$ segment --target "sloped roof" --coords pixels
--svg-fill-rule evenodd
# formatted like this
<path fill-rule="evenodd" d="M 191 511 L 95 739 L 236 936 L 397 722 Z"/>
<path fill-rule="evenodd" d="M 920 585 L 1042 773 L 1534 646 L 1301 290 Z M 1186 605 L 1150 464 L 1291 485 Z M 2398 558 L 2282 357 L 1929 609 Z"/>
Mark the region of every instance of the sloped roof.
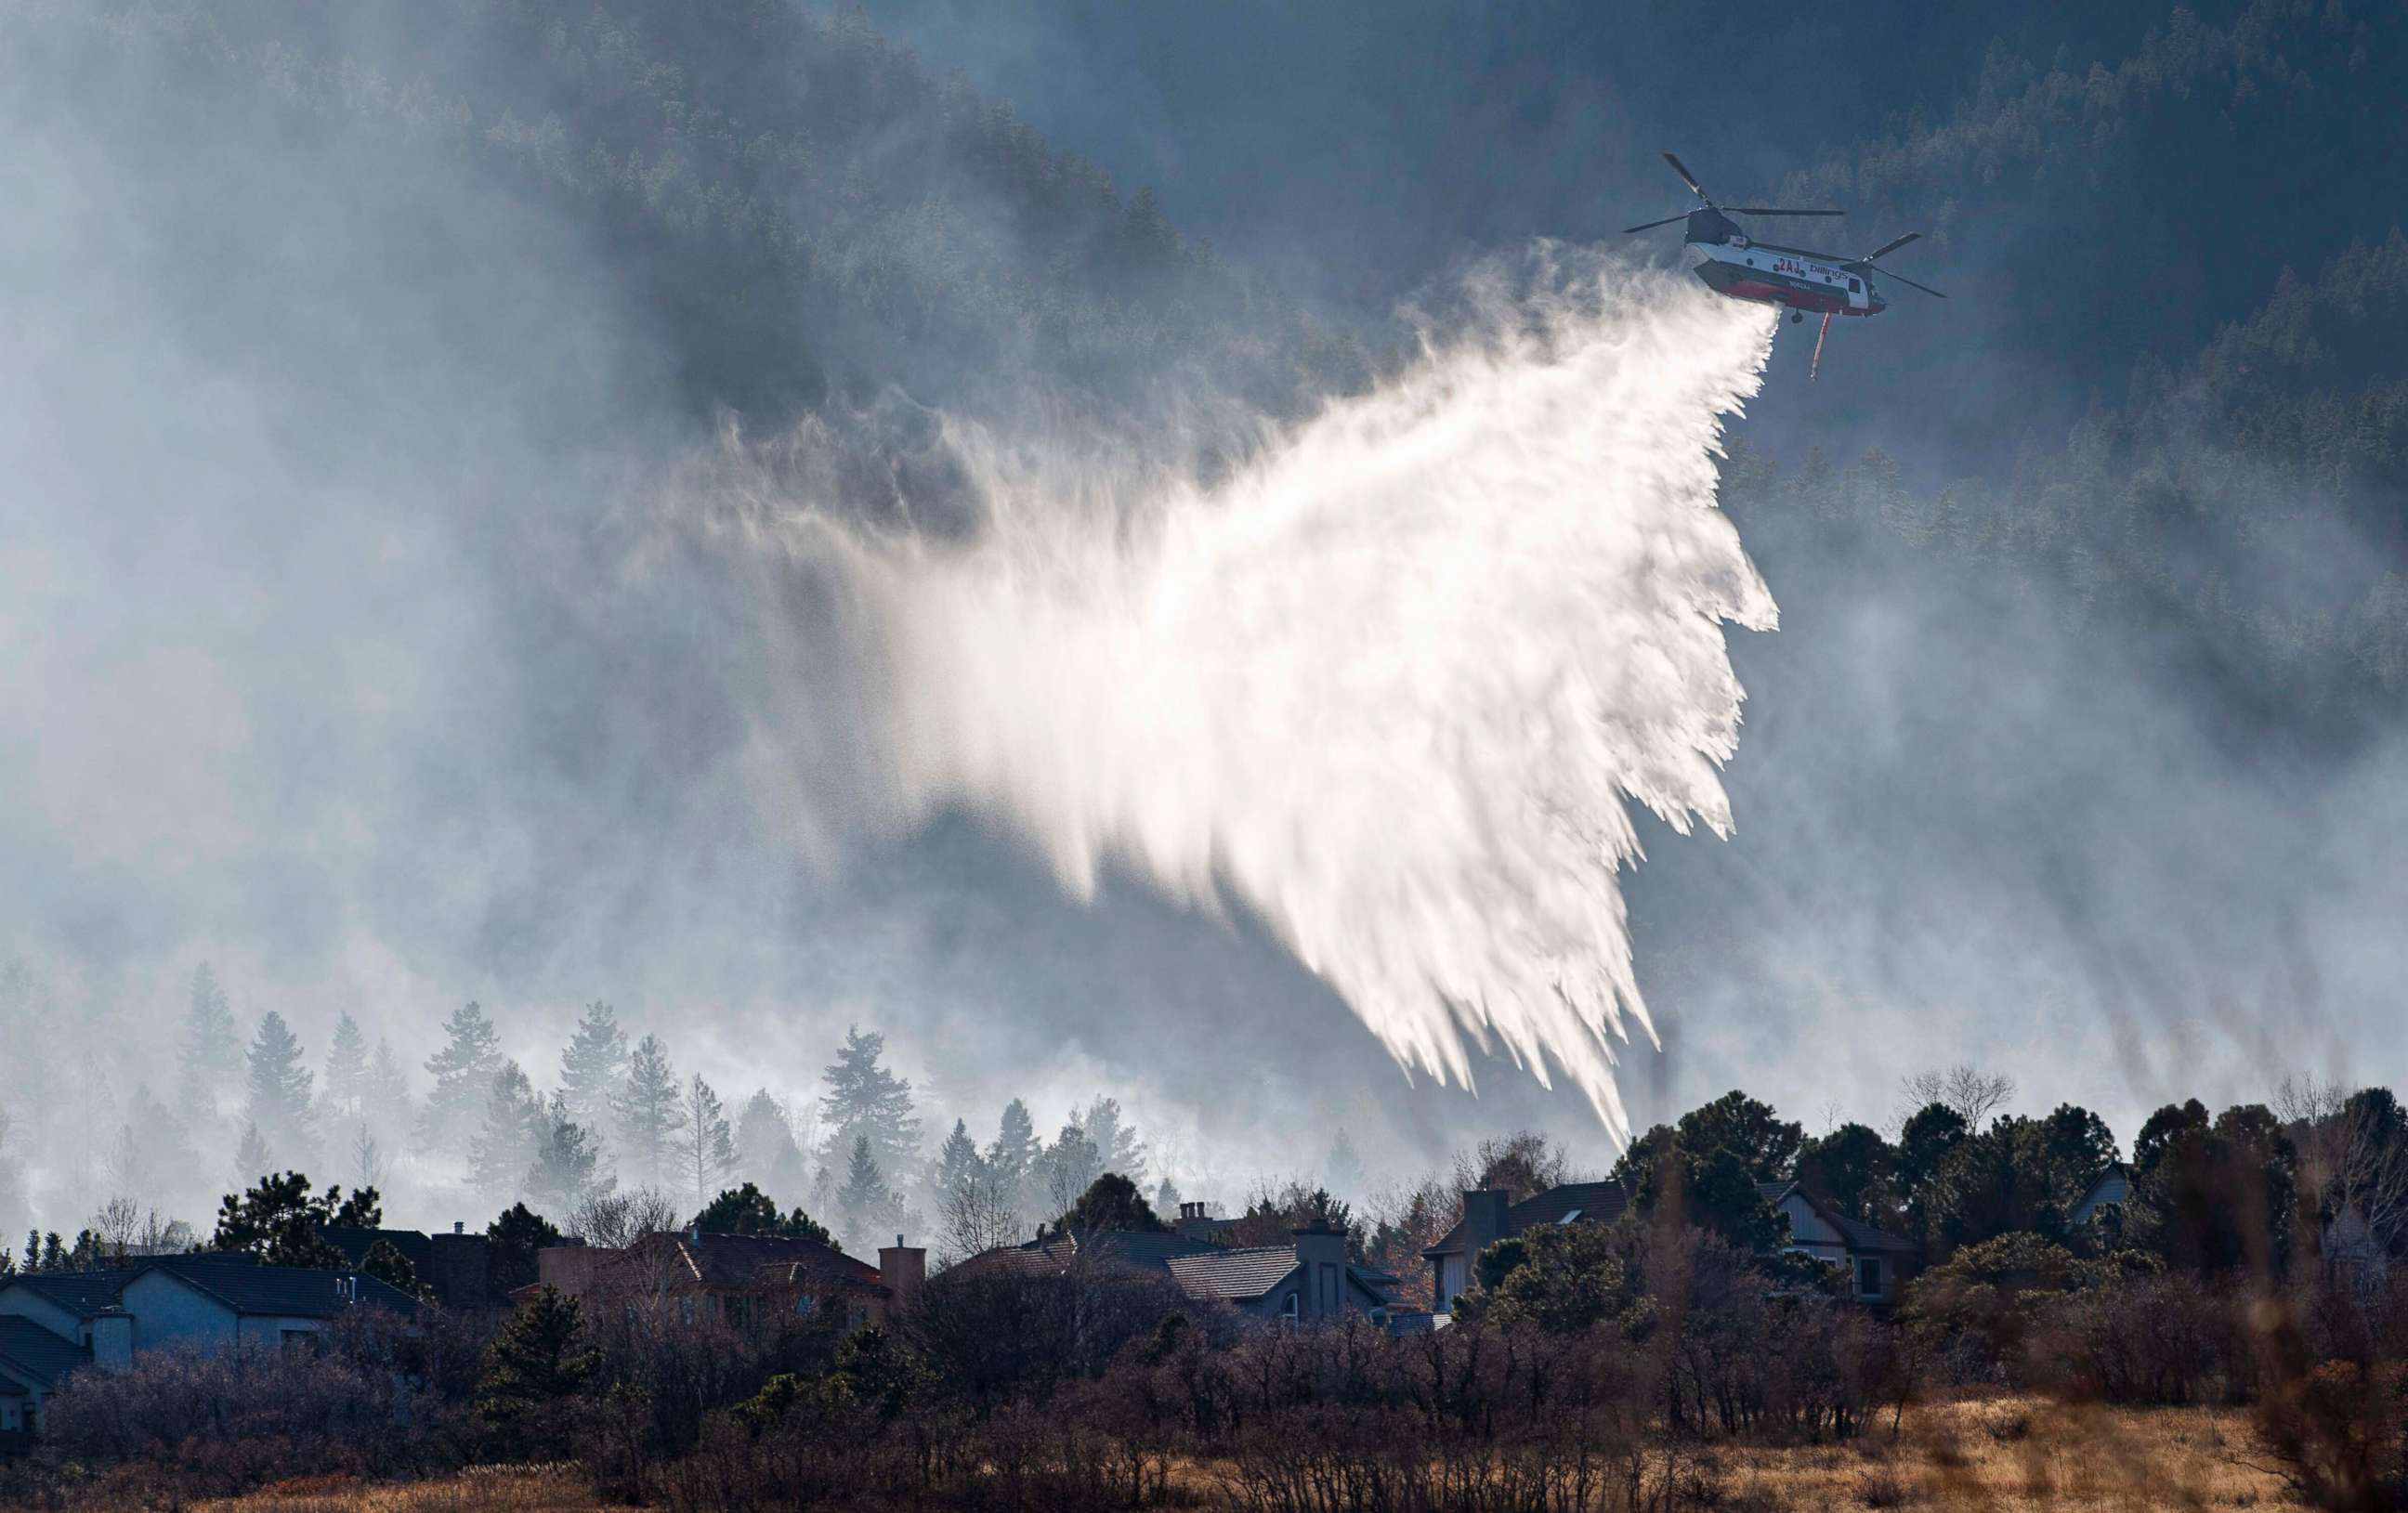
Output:
<path fill-rule="evenodd" d="M 87 1317 L 115 1304 L 124 1285 L 136 1272 L 130 1267 L 83 1272 L 22 1273 L 7 1278 L 5 1285 L 22 1288 L 80 1317 Z"/>
<path fill-rule="evenodd" d="M 1892 1234 L 1842 1213 L 1794 1180 L 1758 1182 L 1757 1189 L 1769 1204 L 1777 1205 L 1794 1190 L 1803 1196 L 1816 1214 L 1838 1231 L 1847 1249 L 1911 1253 L 1920 1250 L 1918 1243 Z"/>
<path fill-rule="evenodd" d="M 1884 1231 L 1875 1226 L 1829 1210 L 1827 1206 L 1817 1204 L 1817 1211 L 1842 1232 L 1844 1240 L 1851 1250 L 1871 1250 L 1905 1253 L 1917 1251 L 1921 1248 L 1914 1241 Z"/>
<path fill-rule="evenodd" d="M 120 1304 L 124 1289 L 141 1276 L 156 1271 L 167 1273 L 222 1302 L 238 1314 L 317 1318 L 331 1317 L 356 1302 L 408 1315 L 418 1307 L 416 1300 L 377 1278 L 351 1272 L 265 1265 L 246 1252 L 201 1252 L 136 1258 L 122 1268 L 75 1273 L 36 1273 L 9 1277 L 7 1285 L 22 1286 L 86 1318 Z M 350 1295 L 337 1289 L 337 1280 L 350 1280 Z"/>
<path fill-rule="evenodd" d="M 1229 1253 L 1226 1247 L 1176 1234 L 1107 1230 L 1088 1236 L 1083 1244 L 1074 1235 L 1051 1235 L 1012 1246 L 994 1248 L 955 1263 L 947 1273 L 969 1276 L 1030 1276 L 1060 1274 L 1080 1259 L 1159 1270 L 1182 1257 Z"/>
<path fill-rule="evenodd" d="M 735 1291 L 771 1281 L 806 1280 L 816 1276 L 874 1287 L 882 1282 L 876 1267 L 817 1241 L 774 1236 L 705 1233 L 698 1242 L 687 1232 L 665 1232 L 650 1238 L 652 1245 L 672 1245 L 693 1277 L 708 1288 Z"/>
<path fill-rule="evenodd" d="M 390 1243 L 410 1264 L 422 1281 L 430 1280 L 434 1249 L 431 1237 L 424 1233 L 411 1230 L 343 1226 L 328 1226 L 320 1231 L 321 1237 L 340 1251 L 352 1267 L 363 1264 L 369 1250 L 380 1241 Z"/>
<path fill-rule="evenodd" d="M 1590 1222 L 1610 1223 L 1620 1217 L 1627 1203 L 1627 1195 L 1619 1183 L 1607 1181 L 1562 1184 L 1508 1206 L 1506 1235 L 1514 1235 L 1539 1223 Z M 1425 1257 L 1458 1253 L 1466 1249 L 1465 1224 L 1460 1220 L 1437 1242 L 1424 1250 Z"/>
<path fill-rule="evenodd" d="M 154 1270 L 165 1272 L 223 1303 L 239 1314 L 327 1319 L 355 1305 L 377 1306 L 403 1315 L 416 1312 L 417 1300 L 375 1277 L 346 1271 L 262 1265 L 248 1258 L 195 1255 L 154 1258 L 131 1276 Z"/>
<path fill-rule="evenodd" d="M 1240 1302 L 1262 1297 L 1296 1270 L 1297 1263 L 1294 1246 L 1219 1249 L 1170 1258 L 1166 1267 L 1188 1295 Z"/>
<path fill-rule="evenodd" d="M 1173 1234 L 1111 1231 L 1091 1235 L 1084 1249 L 1092 1256 L 1140 1265 L 1161 1267 L 1176 1258 L 1220 1251 L 1226 1249 L 1211 1242 Z"/>
<path fill-rule="evenodd" d="M 27 1318 L 0 1314 L 0 1359 L 47 1387 L 54 1385 L 71 1370 L 90 1363 L 91 1355 L 79 1343 L 61 1337 Z"/>
<path fill-rule="evenodd" d="M 944 1275 L 972 1277 L 1036 1277 L 1058 1275 L 1068 1270 L 1077 1255 L 1073 1241 L 1066 1239 L 994 1248 L 966 1258 L 946 1268 Z"/>

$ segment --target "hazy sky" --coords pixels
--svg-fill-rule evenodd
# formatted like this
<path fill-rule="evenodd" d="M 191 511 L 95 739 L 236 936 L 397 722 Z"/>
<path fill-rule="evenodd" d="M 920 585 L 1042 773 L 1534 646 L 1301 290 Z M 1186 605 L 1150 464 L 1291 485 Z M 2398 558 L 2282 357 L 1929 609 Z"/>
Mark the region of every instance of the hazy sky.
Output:
<path fill-rule="evenodd" d="M 82 1201 L 59 1180 L 95 1103 L 170 1081 L 172 1029 L 194 963 L 212 961 L 244 1021 L 282 1011 L 317 1057 L 344 1009 L 419 1063 L 450 1008 L 478 997 L 542 1084 L 580 1002 L 604 997 L 728 1092 L 804 1096 L 849 1021 L 887 1030 L 897 1063 L 984 1136 L 1005 1098 L 1028 1096 L 1048 1133 L 1075 1103 L 1114 1092 L 1188 1180 L 1235 1197 L 1253 1174 L 1314 1170 L 1341 1125 L 1381 1173 L 1417 1171 L 1481 1135 L 1543 1122 L 1600 1163 L 1612 1148 L 1586 1101 L 1475 1049 L 1479 1096 L 1412 1078 L 1298 954 L 1292 902 L 1274 868 L 1220 912 L 1167 894 L 1159 868 L 1106 862 L 1091 898 L 1068 890 L 1030 816 L 1047 774 L 903 798 L 892 733 L 868 722 L 939 676 L 848 635 L 848 582 L 808 553 L 729 526 L 731 489 L 768 512 L 893 522 L 845 450 L 947 452 L 924 394 L 727 436 L 694 410 L 675 327 L 626 245 L 405 134 L 316 128 L 166 62 L 99 52 L 55 70 L 21 56 L 0 104 L 0 944 L 38 987 L 0 1029 L 0 1098 L 42 1178 L 32 1202 L 64 1226 Z M 1732 839 L 1635 820 L 1646 859 L 1623 874 L 1637 974 L 1668 1047 L 1633 1057 L 1621 1086 L 1641 1122 L 1741 1084 L 1805 1120 L 1885 1117 L 1902 1073 L 1965 1059 L 2017 1075 L 2028 1106 L 2088 1102 L 2126 1135 L 2167 1096 L 2250 1097 L 2291 1065 L 2394 1081 L 2408 1038 L 2396 1011 L 2408 754 L 2396 731 L 2337 752 L 2231 736 L 2144 639 L 2102 649 L 2043 592 L 1880 565 L 1798 522 L 1740 518 L 1741 538 L 1783 611 L 1778 631 L 1729 631 L 1746 705 L 1727 788 Z M 1464 12 L 1381 32 L 1371 51 L 1461 87 L 1450 58 L 1469 41 L 1491 50 L 1480 86 L 1424 94 L 1306 66 L 1252 70 L 1238 48 L 1176 71 L 1177 37 L 1102 25 L 1058 48 L 1054 11 L 939 42 L 943 9 L 896 5 L 882 14 L 1113 169 L 1153 180 L 1191 228 L 1347 319 L 1454 289 L 1476 255 L 1519 260 L 1535 232 L 1584 237 L 1678 201 L 1653 150 L 1721 133 L 1733 183 L 1768 182 L 1779 155 L 1695 122 L 1631 61 L 1562 74 Z M 1949 444 L 1883 393 L 1885 331 L 1850 331 L 1813 395 L 1787 331 L 1739 435 L 1890 451 L 1944 477 Z M 2006 323 L 1975 301 L 1895 311 L 1911 350 Z M 1333 129 L 1282 170 L 1281 134 L 1332 121 L 1443 154 L 1350 152 Z M 1310 799 L 1287 804 L 1295 867 L 1346 878 Z M 984 416 L 994 444 L 1050 458 L 1093 437 Z M 1815 136 L 1878 123 L 1798 86 Z M 1476 482 L 1562 509 L 1582 492 L 1510 474 Z M 1950 99 L 1979 50 L 1930 64 L 1924 93 Z M 1045 686 L 993 727 L 1049 734 Z M 1352 549 L 1309 529 L 1271 543 L 1299 556 Z M 441 56 L 451 42 L 361 36 L 352 44 Z M 1484 193 L 1484 161 L 1535 165 Z M 1336 267 L 1349 238 L 1383 249 Z"/>

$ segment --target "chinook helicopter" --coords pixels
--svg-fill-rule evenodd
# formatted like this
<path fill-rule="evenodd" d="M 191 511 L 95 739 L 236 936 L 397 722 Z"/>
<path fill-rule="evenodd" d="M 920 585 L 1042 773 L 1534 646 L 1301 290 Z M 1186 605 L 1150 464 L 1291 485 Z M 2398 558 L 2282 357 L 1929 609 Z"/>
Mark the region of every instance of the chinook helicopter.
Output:
<path fill-rule="evenodd" d="M 1684 242 L 1704 254 L 1693 270 L 1710 288 L 1729 297 L 1789 307 L 1791 323 L 1799 323 L 1810 310 L 1823 316 L 1810 371 L 1810 381 L 1818 374 L 1821 350 L 1834 315 L 1872 316 L 1887 308 L 1874 278 L 1877 260 L 1921 237 L 1919 231 L 1903 234 L 1865 256 L 1856 258 L 1755 241 L 1730 217 L 1840 217 L 1841 210 L 1718 207 L 1677 156 L 1668 150 L 1662 155 L 1702 204 L 1700 208 L 1629 228 L 1625 234 L 1634 234 L 1685 221 Z M 1883 269 L 1882 276 L 1936 297 L 1946 298 L 1940 292 Z"/>

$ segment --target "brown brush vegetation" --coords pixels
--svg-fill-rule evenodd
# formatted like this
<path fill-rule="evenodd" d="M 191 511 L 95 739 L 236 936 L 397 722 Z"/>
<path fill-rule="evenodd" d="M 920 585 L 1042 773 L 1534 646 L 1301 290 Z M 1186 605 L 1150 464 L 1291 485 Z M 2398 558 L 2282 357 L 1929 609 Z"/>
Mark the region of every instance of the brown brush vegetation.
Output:
<path fill-rule="evenodd" d="M 2136 1408 L 2070 1403 L 2028 1394 L 1977 1394 L 1908 1408 L 1896 1437 L 1885 1433 L 1849 1443 L 1743 1446 L 1652 1452 L 1644 1479 L 1678 1499 L 1659 1506 L 1744 1510 L 1914 1508 L 1929 1513 L 2023 1513 L 2027 1510 L 2150 1510 L 2172 1507 L 2281 1510 L 2313 1506 L 2294 1500 L 2281 1477 L 2258 1463 L 2259 1448 L 2245 1412 L 2223 1407 Z M 569 1466 L 493 1466 L 423 1481 L 374 1483 L 338 1475 L 275 1482 L 244 1497 L 191 1504 L 193 1513 L 595 1513 L 608 1507 L 582 1471 Z M 1183 1458 L 1168 1463 L 1152 1506 L 1232 1513 L 1266 1505 L 1251 1468 L 1230 1462 Z M 1513 1472 L 1509 1467 L 1452 1500 L 1413 1506 L 1515 1506 Z M 840 1497 L 825 1506 L 909 1513 L 914 1505 Z M 97 1513 L 144 1504 L 89 1505 Z"/>

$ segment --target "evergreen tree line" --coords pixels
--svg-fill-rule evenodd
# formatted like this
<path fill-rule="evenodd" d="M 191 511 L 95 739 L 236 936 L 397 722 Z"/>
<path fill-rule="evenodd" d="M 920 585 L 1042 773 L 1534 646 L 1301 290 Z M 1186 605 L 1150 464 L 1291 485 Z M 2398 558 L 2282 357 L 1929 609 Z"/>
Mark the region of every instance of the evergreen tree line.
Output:
<path fill-rule="evenodd" d="M 931 1153 L 911 1083 L 889 1065 L 883 1035 L 852 1027 L 821 1075 L 817 1097 L 793 1101 L 764 1086 L 738 1099 L 675 1065 L 670 1046 L 657 1034 L 634 1035 L 606 1001 L 585 1006 L 553 1067 L 531 1069 L 504 1052 L 500 1029 L 480 1003 L 467 1002 L 442 1019 L 431 1055 L 406 1058 L 385 1035 L 371 1040 L 351 1013 L 338 1013 L 320 1061 L 279 1011 L 266 1011 L 245 1029 L 214 969 L 205 963 L 193 971 L 175 1034 L 172 1099 L 139 1082 L 124 1100 L 100 1162 L 62 1161 L 64 1141 L 26 1141 L 15 1116 L 0 1106 L 0 1224 L 22 1220 L 32 1204 L 23 1175 L 36 1153 L 59 1167 L 77 1205 L 104 1198 L 115 1219 L 88 1226 L 95 1243 L 123 1250 L 173 1200 L 188 1200 L 215 1175 L 238 1192 L 281 1172 L 330 1174 L 354 1191 L 459 1197 L 494 1208 L 521 1205 L 569 1232 L 615 1231 L 640 1214 L 655 1228 L 682 1224 L 731 1188 L 778 1195 L 861 1254 L 902 1233 L 950 1256 L 1027 1236 L 1062 1216 L 1106 1170 L 1150 1181 L 1155 1205 L 1174 1212 L 1180 1197 L 1167 1172 L 1148 1178 L 1148 1145 L 1117 1099 L 1105 1094 L 1071 1113 L 1049 1141 L 1023 1100 L 1010 1100 L 983 1145 L 959 1118 Z"/>

